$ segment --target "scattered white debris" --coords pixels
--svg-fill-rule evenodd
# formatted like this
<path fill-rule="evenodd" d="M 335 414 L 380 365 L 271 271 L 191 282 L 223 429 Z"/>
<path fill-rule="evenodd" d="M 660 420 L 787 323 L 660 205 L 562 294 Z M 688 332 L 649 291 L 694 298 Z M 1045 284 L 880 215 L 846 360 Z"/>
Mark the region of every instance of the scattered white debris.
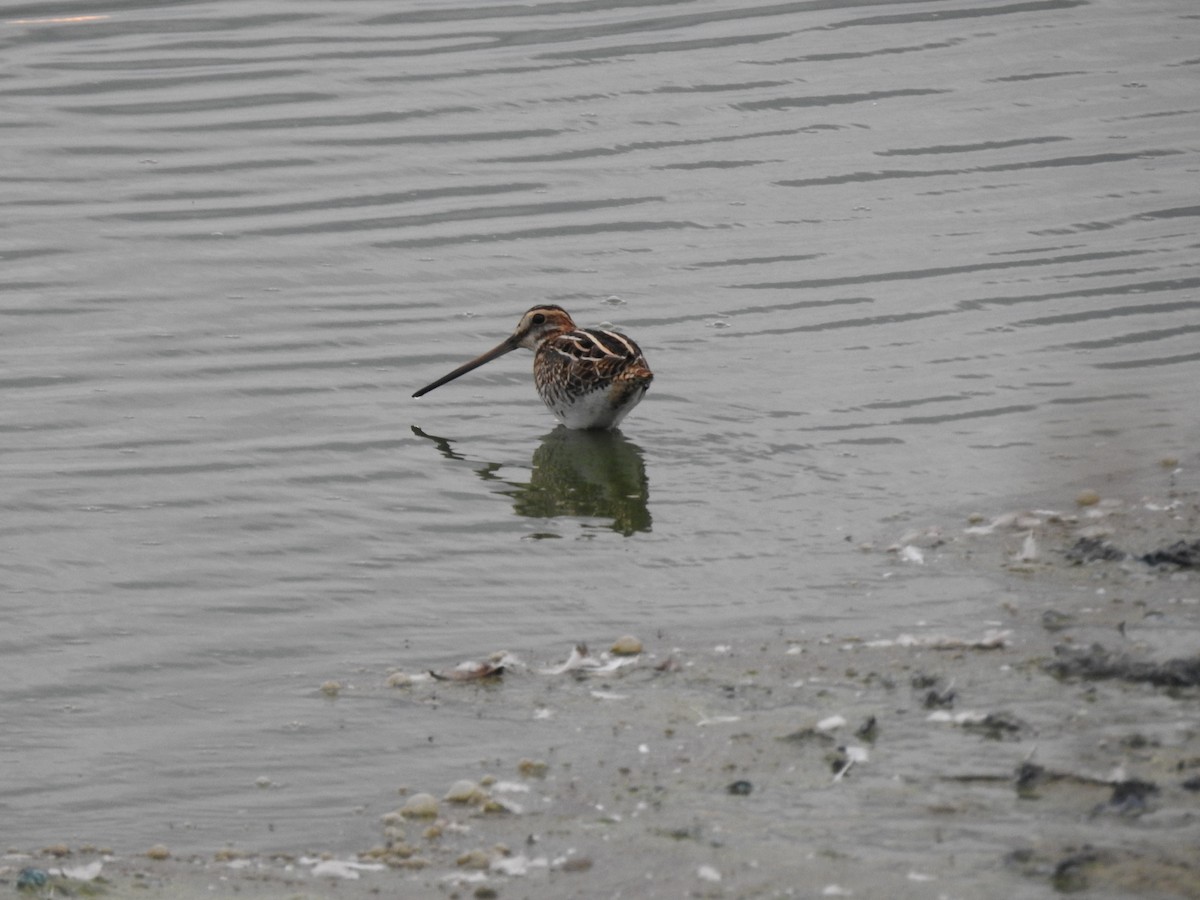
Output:
<path fill-rule="evenodd" d="M 697 721 L 697 726 L 704 726 L 734 723 L 740 721 L 741 717 L 734 715 L 722 715 L 720 716 L 704 717 Z"/>
<path fill-rule="evenodd" d="M 935 876 L 914 871 L 907 872 L 907 879 L 914 882 L 928 882 L 937 880 Z"/>
<path fill-rule="evenodd" d="M 465 682 L 502 677 L 505 673 L 517 670 L 525 671 L 529 668 L 518 656 L 506 651 L 490 654 L 487 659 L 466 661 L 449 670 L 428 670 L 424 672 L 410 673 L 395 671 L 388 676 L 387 684 L 392 687 L 408 687 L 431 680 Z M 640 655 L 630 654 L 627 650 L 620 654 L 603 653 L 598 656 L 591 655 L 586 645 L 581 643 L 574 646 L 568 658 L 561 664 L 547 668 L 534 670 L 543 675 L 559 675 L 569 673 L 577 673 L 583 675 L 606 675 L 638 662 Z M 550 717 L 550 713 L 539 710 L 534 717 Z"/>
<path fill-rule="evenodd" d="M 910 544 L 901 548 L 899 552 L 899 557 L 901 561 L 919 565 L 923 565 L 925 561 L 923 551 L 919 548 Z"/>
<path fill-rule="evenodd" d="M 507 781 L 497 781 L 490 786 L 490 790 L 494 793 L 527 793 L 531 792 L 531 786 L 523 782 Z"/>
<path fill-rule="evenodd" d="M 299 861 L 302 865 L 313 865 L 311 874 L 315 876 L 338 877 L 350 880 L 360 879 L 360 871 L 379 871 L 386 868 L 384 864 L 368 863 L 362 863 L 350 860 L 338 860 L 334 859 L 322 860 L 309 857 L 302 857 Z"/>
<path fill-rule="evenodd" d="M 705 881 L 714 882 L 718 882 L 722 880 L 721 873 L 715 867 L 708 865 L 702 865 L 697 872 L 698 877 Z"/>
<path fill-rule="evenodd" d="M 836 884 L 830 884 L 822 889 L 822 896 L 852 896 L 852 891 L 851 891 Z"/>
<path fill-rule="evenodd" d="M 492 871 L 511 876 L 523 876 L 528 874 L 531 869 L 549 867 L 549 862 L 546 857 L 540 856 L 533 859 L 521 854 L 513 857 L 502 857 L 491 862 L 489 867 Z"/>
<path fill-rule="evenodd" d="M 921 644 L 921 639 L 911 634 L 904 633 L 893 639 L 879 639 L 863 642 L 862 646 L 870 648 L 905 647 L 917 646 Z M 848 648 L 853 645 L 847 645 Z"/>
<path fill-rule="evenodd" d="M 901 546 L 910 544 L 928 548 L 937 548 L 946 542 L 941 526 L 930 526 L 922 529 L 913 529 L 903 534 L 896 543 L 888 547 L 888 552 L 896 552 Z"/>
<path fill-rule="evenodd" d="M 508 798 L 494 797 L 489 801 L 489 806 L 495 811 L 502 811 L 514 816 L 524 815 L 525 807 Z"/>
<path fill-rule="evenodd" d="M 835 730 L 847 724 L 847 719 L 840 715 L 833 715 L 822 720 L 816 723 L 815 727 L 817 731 L 828 732 Z"/>
<path fill-rule="evenodd" d="M 922 647 L 941 650 L 974 649 L 1000 649 L 1008 645 L 1012 630 L 988 629 L 982 637 L 974 640 L 937 635 L 921 637 L 906 633 L 900 635 L 893 639 L 881 639 L 863 642 L 860 646 L 871 648 L 902 647 Z"/>
<path fill-rule="evenodd" d="M 572 672 L 590 675 L 607 675 L 625 666 L 634 664 L 640 659 L 637 655 L 613 657 L 606 652 L 597 657 L 590 654 L 586 645 L 581 643 L 576 645 L 565 662 L 557 666 L 539 670 L 542 675 L 557 675 Z"/>
<path fill-rule="evenodd" d="M 59 870 L 61 876 L 69 879 L 81 881 L 91 881 L 97 878 L 102 870 L 103 864 L 101 860 L 97 860 L 84 865 L 73 867 L 64 867 Z"/>
<path fill-rule="evenodd" d="M 996 517 L 990 523 L 973 525 L 963 530 L 966 535 L 989 535 L 998 530 L 1029 531 L 1044 526 L 1047 522 L 1060 523 L 1071 523 L 1078 520 L 1074 514 L 1048 509 L 1035 509 L 1022 512 L 1008 512 Z M 977 522 L 981 521 L 983 516 L 972 516 L 970 521 Z"/>
<path fill-rule="evenodd" d="M 390 687 L 394 687 L 398 688 L 411 686 L 418 683 L 433 680 L 433 676 L 429 672 L 415 673 L 407 673 L 399 671 L 389 674 L 386 684 Z"/>
<path fill-rule="evenodd" d="M 447 883 L 458 885 L 475 884 L 488 881 L 488 873 L 479 871 L 471 872 L 461 872 L 461 871 L 442 876 L 441 881 Z"/>
<path fill-rule="evenodd" d="M 956 725 L 973 724 L 978 724 L 987 720 L 987 714 L 971 711 L 965 711 L 954 713 L 944 710 L 937 710 L 929 714 L 927 721 L 931 722 L 948 723 Z"/>
<path fill-rule="evenodd" d="M 966 528 L 965 533 L 969 535 L 989 535 L 998 529 L 1007 528 L 1014 526 L 1018 518 L 1018 514 L 1014 512 L 1010 512 L 1001 515 L 994 519 L 988 525 L 979 525 Z"/>
<path fill-rule="evenodd" d="M 594 699 L 610 701 L 617 701 L 627 699 L 629 695 L 619 694 L 611 691 L 593 690 L 589 693 Z"/>
<path fill-rule="evenodd" d="M 1040 555 L 1032 529 L 1027 535 L 1023 542 L 1021 550 L 1015 555 L 1014 560 L 1021 562 L 1032 562 L 1039 559 Z"/>
<path fill-rule="evenodd" d="M 488 659 L 481 661 L 464 661 L 450 671 L 440 672 L 430 670 L 428 674 L 436 680 L 443 681 L 473 681 L 503 676 L 505 670 L 524 666 L 519 659 L 506 651 L 502 651 L 492 654 Z"/>

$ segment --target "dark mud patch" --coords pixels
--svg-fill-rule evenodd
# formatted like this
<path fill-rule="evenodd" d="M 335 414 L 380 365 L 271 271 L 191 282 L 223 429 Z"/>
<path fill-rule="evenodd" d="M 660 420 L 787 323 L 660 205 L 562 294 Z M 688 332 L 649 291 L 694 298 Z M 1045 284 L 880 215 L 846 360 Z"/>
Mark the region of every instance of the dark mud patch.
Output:
<path fill-rule="evenodd" d="M 1164 565 L 1185 568 L 1200 568 L 1200 540 L 1186 541 L 1180 540 L 1165 548 L 1152 551 L 1141 556 L 1141 560 L 1151 566 Z"/>
<path fill-rule="evenodd" d="M 1128 558 L 1135 558 L 1149 566 L 1164 566 L 1180 568 L 1200 568 L 1200 541 L 1191 541 L 1179 540 L 1165 547 L 1136 555 L 1121 549 L 1106 539 L 1094 537 L 1081 537 L 1063 553 L 1065 557 L 1070 562 L 1081 564 L 1101 561 L 1106 562 L 1122 561 Z"/>
<path fill-rule="evenodd" d="M 1097 643 L 1084 648 L 1062 645 L 1053 648 L 1057 658 L 1044 664 L 1047 671 L 1059 678 L 1076 678 L 1088 680 L 1116 679 L 1136 683 L 1145 683 L 1162 687 L 1186 688 L 1200 686 L 1200 655 L 1157 662 L 1139 659 L 1130 654 L 1113 652 Z"/>
<path fill-rule="evenodd" d="M 1067 846 L 1058 848 L 1041 847 L 1016 850 L 1005 860 L 1009 868 L 1029 878 L 1046 883 L 1058 894 L 1077 894 L 1092 895 L 1099 890 L 1105 895 L 1132 897 L 1159 896 L 1193 897 L 1200 896 L 1200 870 L 1194 861 L 1148 852 L 1132 852 L 1126 849 L 1085 845 L 1080 847 Z"/>
<path fill-rule="evenodd" d="M 1121 561 L 1128 557 L 1127 553 L 1114 546 L 1106 540 L 1092 537 L 1081 537 L 1069 548 L 1064 553 L 1065 559 L 1070 562 L 1080 564 L 1102 561 L 1107 562 Z"/>

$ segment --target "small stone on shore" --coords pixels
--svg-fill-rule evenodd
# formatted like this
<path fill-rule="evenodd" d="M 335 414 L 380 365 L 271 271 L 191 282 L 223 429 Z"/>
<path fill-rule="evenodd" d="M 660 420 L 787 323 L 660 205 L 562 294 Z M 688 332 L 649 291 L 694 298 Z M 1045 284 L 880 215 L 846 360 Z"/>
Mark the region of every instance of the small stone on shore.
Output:
<path fill-rule="evenodd" d="M 637 655 L 643 652 L 643 643 L 637 638 L 630 635 L 625 635 L 621 637 L 611 646 L 610 651 L 613 655 L 624 656 L 632 656 Z"/>
<path fill-rule="evenodd" d="M 480 804 L 486 802 L 489 798 L 487 791 L 473 781 L 465 779 L 455 782 L 443 798 L 450 803 L 465 804 L 473 803 Z"/>
<path fill-rule="evenodd" d="M 519 774 L 527 778 L 544 778 L 549 770 L 549 765 L 545 761 L 523 758 L 518 762 L 517 769 Z"/>
<path fill-rule="evenodd" d="M 406 818 L 435 818 L 438 814 L 438 801 L 429 793 L 418 793 L 408 798 L 399 811 L 400 815 Z"/>

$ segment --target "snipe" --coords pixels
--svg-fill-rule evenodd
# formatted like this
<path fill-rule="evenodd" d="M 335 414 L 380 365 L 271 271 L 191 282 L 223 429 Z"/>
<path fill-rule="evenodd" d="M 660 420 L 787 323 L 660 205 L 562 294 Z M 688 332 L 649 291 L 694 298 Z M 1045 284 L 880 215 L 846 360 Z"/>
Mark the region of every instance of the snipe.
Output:
<path fill-rule="evenodd" d="M 514 332 L 501 344 L 414 393 L 413 397 L 419 397 L 513 350 L 524 348 L 534 351 L 534 381 L 539 394 L 552 413 L 570 429 L 613 429 L 640 402 L 654 377 L 636 343 L 624 335 L 608 330 L 578 328 L 564 308 L 549 304 L 534 307 L 525 313 Z"/>

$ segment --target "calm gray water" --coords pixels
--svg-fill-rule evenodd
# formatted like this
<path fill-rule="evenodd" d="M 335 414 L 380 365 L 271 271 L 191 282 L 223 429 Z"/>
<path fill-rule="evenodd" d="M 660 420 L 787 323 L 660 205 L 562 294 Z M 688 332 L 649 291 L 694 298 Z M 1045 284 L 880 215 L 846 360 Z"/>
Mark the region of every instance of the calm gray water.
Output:
<path fill-rule="evenodd" d="M 661 648 L 762 633 L 870 635 L 909 622 L 978 622 L 972 597 L 945 609 L 884 580 L 889 562 L 854 549 L 931 516 L 1033 496 L 1063 503 L 1107 473 L 1172 455 L 1195 460 L 1200 227 L 1200 19 L 1193 0 L 1096 0 L 739 3 L 723 0 L 519 4 L 345 0 L 114 3 L 7 4 L 0 16 L 0 316 L 0 452 L 0 835 L 7 845 L 86 841 L 135 848 L 162 839 L 175 848 L 368 845 L 376 820 L 353 812 L 399 784 L 443 784 L 528 721 L 528 710 L 500 711 L 486 724 L 406 703 L 383 684 L 389 669 L 423 670 L 509 648 L 535 660 L 561 659 L 572 642 L 636 633 Z M 512 355 L 416 401 L 410 392 L 504 338 L 531 304 L 563 304 L 583 326 L 610 323 L 638 339 L 658 377 L 645 401 L 609 439 L 558 432 L 532 389 L 529 354 Z M 317 689 L 332 678 L 360 690 L 331 703 Z"/>

